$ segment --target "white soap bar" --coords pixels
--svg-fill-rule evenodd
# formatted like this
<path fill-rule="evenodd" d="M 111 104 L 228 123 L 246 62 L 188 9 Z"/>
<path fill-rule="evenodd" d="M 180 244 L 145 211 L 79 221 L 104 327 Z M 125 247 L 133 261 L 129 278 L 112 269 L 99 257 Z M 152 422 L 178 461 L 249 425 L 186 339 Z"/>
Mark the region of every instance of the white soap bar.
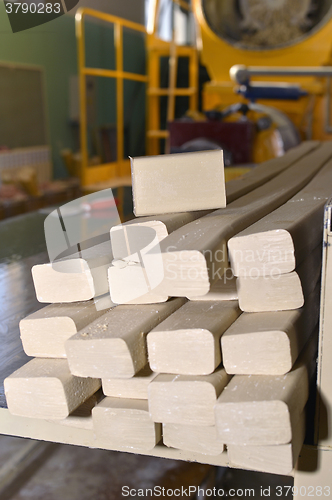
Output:
<path fill-rule="evenodd" d="M 65 346 L 65 342 L 73 335 L 103 314 L 108 310 L 103 309 L 97 310 L 96 305 L 92 300 L 80 303 L 58 304 L 51 304 L 26 317 L 20 321 L 20 335 L 24 351 L 28 356 L 50 358 L 66 358 Z"/>
<path fill-rule="evenodd" d="M 154 423 L 150 417 L 148 407 L 148 402 L 144 400 L 134 399 L 123 399 L 107 397 L 93 409 L 92 415 L 94 431 L 98 442 L 103 447 L 118 449 L 151 450 L 161 440 L 161 424 Z"/>
<path fill-rule="evenodd" d="M 199 426 L 180 424 L 171 424 L 163 424 L 163 441 L 166 446 L 170 447 L 202 454 L 215 456 L 220 454 L 224 451 L 224 446 L 217 433 L 215 426 Z"/>
<path fill-rule="evenodd" d="M 74 254 L 65 259 L 50 263 L 32 266 L 32 276 L 38 301 L 44 303 L 57 303 L 85 301 L 109 292 L 107 273 L 109 267 L 113 259 L 111 248 L 111 242 L 107 241 L 83 251 L 82 255 Z"/>
<path fill-rule="evenodd" d="M 292 367 L 299 354 L 318 322 L 319 310 L 320 284 L 318 284 L 301 309 L 286 311 L 250 313 L 243 313 L 228 329 L 221 338 L 221 344 L 223 363 L 226 371 L 230 374 L 255 375 L 282 375 L 288 372 Z"/>
<path fill-rule="evenodd" d="M 148 364 L 140 371 L 134 377 L 127 379 L 114 378 L 110 379 L 102 379 L 102 385 L 103 391 L 106 396 L 131 399 L 148 399 L 148 386 L 153 379 L 158 375 L 154 371 L 153 373 Z"/>
<path fill-rule="evenodd" d="M 70 372 L 67 361 L 63 359 L 50 359 L 34 358 L 5 379 L 4 384 L 7 403 L 9 411 L 14 415 L 26 417 L 46 419 L 64 419 L 74 410 L 78 407 L 101 387 L 101 383 L 99 379 L 85 378 L 85 379 L 73 376 Z"/>
<path fill-rule="evenodd" d="M 133 187 L 134 212 L 136 216 L 211 209 L 225 207 L 226 203 L 223 152 L 221 150 L 196 152 L 135 158 L 131 159 Z"/>
<path fill-rule="evenodd" d="M 173 375 L 165 374 L 160 374 L 150 383 L 148 388 L 149 400 L 149 408 L 152 419 L 157 422 L 168 423 L 210 426 L 215 424 L 214 407 L 218 397 L 231 378 L 223 368 L 219 368 L 213 374 L 204 376 Z"/>
<path fill-rule="evenodd" d="M 237 301 L 227 301 L 203 302 L 189 302 L 175 312 L 151 331 L 147 337 L 149 364 L 154 372 L 188 375 L 207 375 L 212 373 L 221 362 L 220 337 L 225 331 L 237 318 L 241 314 Z"/>

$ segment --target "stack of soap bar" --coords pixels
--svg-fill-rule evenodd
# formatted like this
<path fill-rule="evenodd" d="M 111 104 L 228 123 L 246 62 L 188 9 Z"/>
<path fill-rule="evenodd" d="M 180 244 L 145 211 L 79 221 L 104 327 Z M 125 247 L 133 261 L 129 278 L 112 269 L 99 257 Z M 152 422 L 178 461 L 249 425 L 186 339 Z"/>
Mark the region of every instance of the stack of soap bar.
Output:
<path fill-rule="evenodd" d="M 247 445 L 276 445 L 289 443 L 292 439 L 292 426 L 299 418 L 308 399 L 310 380 L 316 366 L 315 354 L 317 349 L 317 338 L 315 334 L 307 343 L 298 360 L 291 371 L 283 376 L 253 375 L 235 375 L 220 396 L 215 407 L 216 424 L 219 436 L 226 444 Z"/>
<path fill-rule="evenodd" d="M 201 296 L 209 292 L 211 286 L 217 278 L 220 278 L 228 267 L 227 242 L 236 234 L 263 217 L 286 202 L 310 181 L 332 156 L 332 147 L 331 143 L 326 143 L 316 150 L 309 154 L 302 160 L 295 163 L 275 178 L 246 195 L 231 203 L 225 209 L 220 209 L 190 223 L 172 233 L 160 242 L 160 248 L 163 255 L 165 276 L 158 288 L 158 292 L 170 296 L 185 296 L 191 299 L 196 296 Z M 281 160 L 287 161 L 287 156 Z"/>
<path fill-rule="evenodd" d="M 315 288 L 320 277 L 321 269 L 321 262 L 322 246 L 320 243 L 308 256 L 294 271 L 290 273 L 256 277 L 245 276 L 237 278 L 238 295 L 240 308 L 246 312 L 282 311 L 296 309 L 303 306 L 305 300 Z"/>
<path fill-rule="evenodd" d="M 322 169 L 327 184 L 330 166 L 323 167 L 332 156 L 332 145 L 312 142 L 300 146 L 228 185 L 225 190 L 222 151 L 215 151 L 132 159 L 132 169 L 135 212 L 142 217 L 111 229 L 108 240 L 76 255 L 66 255 L 52 265 L 35 266 L 33 274 L 38 300 L 52 304 L 22 320 L 20 327 L 23 345 L 28 354 L 38 357 L 6 379 L 5 384 L 9 410 L 16 415 L 47 419 L 94 433 L 96 446 L 111 449 L 149 452 L 160 442 L 162 425 L 165 445 L 195 453 L 218 456 L 227 444 L 230 461 L 235 465 L 278 473 L 288 473 L 295 461 L 302 442 L 304 429 L 303 410 L 308 399 L 309 383 L 315 364 L 315 339 L 307 340 L 315 330 L 318 307 L 317 281 L 320 267 L 318 237 L 320 229 L 310 230 L 322 203 L 307 202 L 304 207 L 309 219 L 304 221 L 294 195 L 300 200 L 305 185 Z M 235 280 L 225 274 L 229 270 L 227 242 L 238 233 L 287 202 L 293 196 L 288 205 L 297 207 L 287 227 L 293 239 L 294 267 L 290 271 L 288 259 L 275 285 L 275 275 L 259 275 L 255 287 L 244 292 L 246 276 L 238 275 L 239 290 L 234 289 Z M 254 310 L 243 302 L 261 303 L 267 311 L 279 288 L 280 301 L 296 299 L 295 309 L 306 300 L 303 309 L 274 313 L 241 313 L 239 302 L 244 311 Z M 116 307 L 110 302 L 104 312 L 95 298 L 108 291 Z M 268 459 L 272 447 L 276 448 L 273 460 Z M 311 195 L 321 180 L 309 188 Z M 303 228 L 309 236 L 310 244 L 301 232 Z M 274 248 L 276 255 L 280 249 L 278 242 Z"/>
<path fill-rule="evenodd" d="M 305 414 L 303 412 L 299 420 L 294 426 L 292 441 L 286 444 L 275 446 L 228 445 L 227 450 L 228 456 L 230 463 L 238 467 L 264 472 L 283 475 L 290 474 L 295 465 L 302 447 L 305 435 Z"/>

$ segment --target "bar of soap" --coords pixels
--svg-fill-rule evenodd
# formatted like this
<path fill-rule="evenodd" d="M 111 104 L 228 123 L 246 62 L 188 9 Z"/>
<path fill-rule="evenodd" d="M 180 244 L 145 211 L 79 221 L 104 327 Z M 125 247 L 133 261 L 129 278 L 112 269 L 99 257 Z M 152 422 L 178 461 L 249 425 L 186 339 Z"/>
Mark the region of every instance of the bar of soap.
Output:
<path fill-rule="evenodd" d="M 82 255 L 74 254 L 67 258 L 55 262 L 32 266 L 32 274 L 37 300 L 42 303 L 63 303 L 85 301 L 109 292 L 107 272 L 113 259 L 110 240 L 85 250 Z"/>
<path fill-rule="evenodd" d="M 290 371 L 295 361 L 318 322 L 319 310 L 320 284 L 318 284 L 306 301 L 304 307 L 297 310 L 254 313 L 243 313 L 228 329 L 221 338 L 221 348 L 225 370 L 230 374 L 255 375 L 282 375 Z"/>
<path fill-rule="evenodd" d="M 157 376 L 157 373 L 152 372 L 148 364 L 144 368 L 133 377 L 128 379 L 113 378 L 109 379 L 102 379 L 102 385 L 103 391 L 106 396 L 131 399 L 148 399 L 148 386 L 153 379 Z"/>
<path fill-rule="evenodd" d="M 199 426 L 180 424 L 171 424 L 163 424 L 163 441 L 166 446 L 174 448 L 203 454 L 216 456 L 222 453 L 224 449 L 224 445 L 219 437 L 215 426 Z"/>
<path fill-rule="evenodd" d="M 105 313 L 105 309 L 97 310 L 96 305 L 92 300 L 80 303 L 58 304 L 51 304 L 26 317 L 20 321 L 20 333 L 24 351 L 28 356 L 50 358 L 66 358 L 65 343 L 70 337 Z"/>
<path fill-rule="evenodd" d="M 151 215 L 178 212 L 214 209 L 226 207 L 226 202 L 223 154 L 222 150 L 196 152 L 135 158 L 131 158 L 131 164 L 133 184 L 133 190 L 134 212 L 136 216 Z"/>
<path fill-rule="evenodd" d="M 168 295 L 163 294 L 159 294 L 152 289 L 145 268 L 138 263 L 121 260 L 111 266 L 108 271 L 108 276 L 111 301 L 117 304 L 149 304 L 165 302 L 169 299 Z M 161 266 L 161 273 L 163 270 Z"/>
<path fill-rule="evenodd" d="M 78 407 L 98 390 L 101 386 L 100 380 L 89 378 L 81 378 L 73 376 L 70 372 L 67 361 L 63 359 L 49 359 L 35 358 L 17 370 L 4 380 L 4 384 L 7 403 L 9 411 L 14 415 L 25 417 L 48 419 L 64 419 L 74 410 Z"/>
<path fill-rule="evenodd" d="M 241 314 L 237 301 L 203 302 L 189 302 L 175 312 L 151 331 L 147 336 L 148 354 L 150 366 L 155 372 L 188 375 L 207 375 L 212 373 L 221 362 L 220 338 L 225 331 L 237 318 Z"/>
<path fill-rule="evenodd" d="M 92 415 L 94 431 L 98 442 L 100 446 L 115 449 L 126 449 L 149 450 L 154 448 L 161 438 L 161 424 L 156 423 L 150 418 L 147 401 L 136 399 L 123 399 L 107 397 L 93 409 Z"/>
<path fill-rule="evenodd" d="M 160 374 L 150 383 L 148 388 L 149 400 L 149 408 L 152 419 L 156 422 L 195 425 L 211 426 L 215 424 L 214 409 L 217 399 L 230 379 L 223 368 L 219 368 L 212 375 L 199 376 Z"/>

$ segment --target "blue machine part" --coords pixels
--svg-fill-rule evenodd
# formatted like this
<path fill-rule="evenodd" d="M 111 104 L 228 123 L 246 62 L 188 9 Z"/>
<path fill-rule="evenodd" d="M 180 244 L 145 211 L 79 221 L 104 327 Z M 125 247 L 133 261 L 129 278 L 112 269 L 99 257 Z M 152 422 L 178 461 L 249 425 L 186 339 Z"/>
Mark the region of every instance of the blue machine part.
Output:
<path fill-rule="evenodd" d="M 246 98 L 252 102 L 254 102 L 258 99 L 265 99 L 288 100 L 298 100 L 302 97 L 308 95 L 307 91 L 302 90 L 300 86 L 292 84 L 280 83 L 281 84 L 275 83 L 271 84 L 267 83 L 251 83 L 253 84 L 242 85 L 237 89 L 237 93 L 242 95 Z"/>

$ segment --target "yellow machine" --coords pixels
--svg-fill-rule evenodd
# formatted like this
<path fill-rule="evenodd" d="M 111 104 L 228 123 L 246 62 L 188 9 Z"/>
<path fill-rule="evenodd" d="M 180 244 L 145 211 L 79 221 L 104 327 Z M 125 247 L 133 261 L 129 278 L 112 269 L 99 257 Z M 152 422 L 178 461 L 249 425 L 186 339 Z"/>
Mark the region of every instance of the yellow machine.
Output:
<path fill-rule="evenodd" d="M 243 90 L 242 85 L 246 79 L 255 92 L 258 80 L 268 90 L 266 98 L 256 97 L 247 116 L 256 121 L 261 116 L 268 115 L 271 119 L 273 126 L 257 135 L 257 143 L 254 148 L 254 161 L 261 161 L 282 153 L 283 145 L 293 141 L 298 133 L 298 140 L 311 139 L 327 140 L 332 138 L 330 87 L 332 68 L 328 68 L 332 63 L 332 0 L 192 0 L 192 6 L 199 30 L 201 58 L 209 73 L 211 81 L 205 84 L 203 92 L 203 106 L 205 110 L 216 109 L 222 110 L 234 104 L 251 100 L 235 93 L 236 88 Z M 296 99 L 283 98 L 282 90 L 277 98 L 269 98 L 269 87 L 273 83 L 276 90 L 299 87 Z M 236 81 L 231 81 L 230 70 L 234 65 L 244 65 L 234 72 Z M 239 118 L 239 114 L 231 113 L 228 119 L 235 120 Z M 247 74 L 243 80 L 241 72 Z"/>

